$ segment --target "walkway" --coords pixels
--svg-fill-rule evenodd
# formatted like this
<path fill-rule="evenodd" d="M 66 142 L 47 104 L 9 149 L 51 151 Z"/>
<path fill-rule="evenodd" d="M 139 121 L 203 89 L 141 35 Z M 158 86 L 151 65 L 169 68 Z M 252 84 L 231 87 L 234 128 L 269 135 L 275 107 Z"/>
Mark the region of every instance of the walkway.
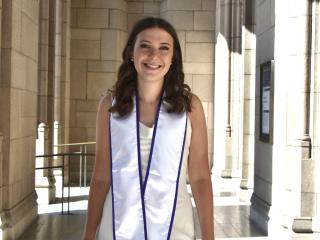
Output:
<path fill-rule="evenodd" d="M 221 240 L 225 239 L 232 240 L 263 240 L 267 239 L 282 240 L 319 240 L 320 236 L 310 235 L 312 234 L 297 235 L 284 231 L 273 237 L 265 237 L 249 220 L 250 207 L 249 202 L 238 202 L 239 196 L 234 186 L 239 186 L 237 180 L 231 180 L 215 179 L 214 183 L 215 207 L 215 234 L 217 240 Z M 39 217 L 34 223 L 23 235 L 19 240 L 77 240 L 82 239 L 82 235 L 85 223 L 88 188 L 76 188 L 72 188 L 71 194 L 73 199 L 78 199 L 70 204 L 71 215 L 61 215 L 59 211 L 61 211 L 61 204 L 54 204 L 49 206 L 43 205 L 39 205 Z M 199 228 L 197 225 L 196 232 L 199 233 Z M 215 188 L 215 186 L 220 186 L 220 188 Z"/>

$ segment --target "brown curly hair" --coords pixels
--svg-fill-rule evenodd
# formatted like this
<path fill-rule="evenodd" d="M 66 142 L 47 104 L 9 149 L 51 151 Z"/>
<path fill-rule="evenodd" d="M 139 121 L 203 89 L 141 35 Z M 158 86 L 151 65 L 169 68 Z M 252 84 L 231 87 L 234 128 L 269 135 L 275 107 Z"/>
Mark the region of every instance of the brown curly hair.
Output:
<path fill-rule="evenodd" d="M 112 91 L 116 100 L 114 105 L 108 110 L 111 112 L 117 112 L 120 116 L 124 116 L 131 112 L 133 108 L 133 97 L 137 88 L 137 73 L 133 63 L 131 60 L 133 49 L 137 35 L 144 30 L 150 28 L 161 28 L 170 34 L 173 39 L 174 45 L 172 63 L 167 73 L 164 78 L 164 83 L 163 88 L 164 96 L 163 100 L 168 104 L 167 111 L 170 113 L 180 113 L 186 111 L 191 112 L 191 100 L 192 96 L 190 87 L 184 83 L 184 78 L 181 49 L 177 34 L 175 30 L 171 24 L 161 18 L 147 17 L 137 22 L 130 34 L 122 54 L 123 61 L 118 71 L 117 81 Z"/>

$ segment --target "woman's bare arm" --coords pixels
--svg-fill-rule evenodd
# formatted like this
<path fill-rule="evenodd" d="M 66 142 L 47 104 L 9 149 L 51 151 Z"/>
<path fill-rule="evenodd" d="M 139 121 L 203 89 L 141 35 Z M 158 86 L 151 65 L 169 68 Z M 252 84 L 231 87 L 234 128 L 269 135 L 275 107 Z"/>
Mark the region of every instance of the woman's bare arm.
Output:
<path fill-rule="evenodd" d="M 197 208 L 201 228 L 202 240 L 214 240 L 213 212 L 213 198 L 211 176 L 208 161 L 208 145 L 206 123 L 203 108 L 200 100 L 197 96 L 193 95 L 192 100 L 192 112 L 189 113 L 189 117 L 191 122 L 192 132 L 189 156 L 189 180 L 195 201 Z"/>
<path fill-rule="evenodd" d="M 99 103 L 96 124 L 96 149 L 95 164 L 91 180 L 88 205 L 87 219 L 84 236 L 84 240 L 91 240 L 95 239 L 97 229 L 100 223 L 105 199 L 110 187 L 110 182 L 109 147 L 109 115 L 108 110 L 111 104 L 110 94 L 102 98 Z"/>

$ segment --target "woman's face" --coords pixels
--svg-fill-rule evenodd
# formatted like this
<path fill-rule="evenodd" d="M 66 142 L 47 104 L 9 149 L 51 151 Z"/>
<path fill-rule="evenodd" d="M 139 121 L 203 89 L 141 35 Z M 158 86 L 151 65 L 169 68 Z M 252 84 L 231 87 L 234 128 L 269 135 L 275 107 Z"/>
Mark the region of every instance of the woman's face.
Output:
<path fill-rule="evenodd" d="M 164 77 L 168 71 L 172 62 L 173 54 L 173 47 L 174 49 L 173 39 L 169 33 L 164 30 L 160 28 L 150 28 L 144 30 L 138 34 L 135 43 L 133 51 L 133 55 L 134 65 L 137 72 L 138 81 L 163 81 Z"/>

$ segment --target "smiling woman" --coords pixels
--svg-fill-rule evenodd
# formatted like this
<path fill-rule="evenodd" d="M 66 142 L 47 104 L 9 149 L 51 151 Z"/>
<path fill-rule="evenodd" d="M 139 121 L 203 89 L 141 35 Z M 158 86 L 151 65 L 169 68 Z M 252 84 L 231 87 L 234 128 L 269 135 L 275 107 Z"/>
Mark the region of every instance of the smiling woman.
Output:
<path fill-rule="evenodd" d="M 195 239 L 194 222 L 191 201 L 186 185 L 188 177 L 197 207 L 203 240 L 214 240 L 213 225 L 213 200 L 210 173 L 208 163 L 207 133 L 204 112 L 199 98 L 190 92 L 190 88 L 184 82 L 184 75 L 182 69 L 182 59 L 180 45 L 174 28 L 165 20 L 158 18 L 146 18 L 137 23 L 134 27 L 129 37 L 123 53 L 123 61 L 119 69 L 117 82 L 110 94 L 103 97 L 100 102 L 97 118 L 96 141 L 96 160 L 91 183 L 89 198 L 85 239 L 101 239 L 106 240 L 125 239 L 157 239 L 188 240 Z"/>

